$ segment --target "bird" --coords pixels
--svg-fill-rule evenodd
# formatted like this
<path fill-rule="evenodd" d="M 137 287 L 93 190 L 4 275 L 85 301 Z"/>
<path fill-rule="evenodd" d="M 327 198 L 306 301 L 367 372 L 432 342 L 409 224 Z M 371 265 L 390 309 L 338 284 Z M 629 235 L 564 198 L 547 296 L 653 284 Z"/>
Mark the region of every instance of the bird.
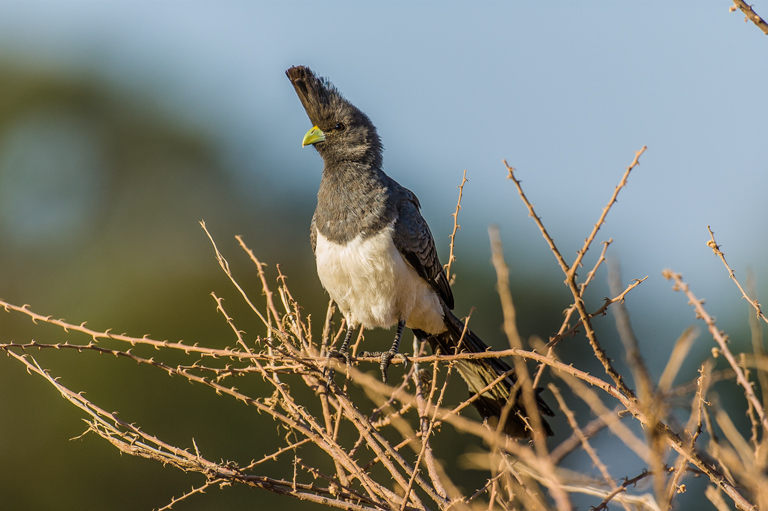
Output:
<path fill-rule="evenodd" d="M 490 348 L 453 313 L 454 297 L 443 267 L 439 260 L 433 236 L 420 211 L 421 205 L 416 195 L 383 171 L 383 146 L 376 129 L 369 117 L 345 98 L 327 78 L 321 77 L 305 66 L 294 66 L 285 71 L 312 125 L 303 137 L 302 146 L 314 146 L 324 163 L 317 199 L 317 204 L 310 226 L 310 238 L 320 281 L 346 320 L 347 332 L 338 353 L 350 363 L 349 346 L 352 333 L 359 327 L 366 329 L 397 327 L 391 349 L 380 354 L 382 378 L 386 384 L 389 363 L 397 355 L 404 328 L 408 327 L 420 341 L 427 341 L 433 350 L 446 354 L 486 352 Z M 496 426 L 502 414 L 507 416 L 502 430 L 512 438 L 532 438 L 532 429 L 520 401 L 520 391 L 514 371 L 499 357 L 458 361 L 457 367 L 472 396 L 482 393 L 472 402 L 484 420 Z M 535 389 L 540 415 L 555 415 Z M 554 434 L 549 424 L 542 417 L 541 424 L 546 436 Z M 509 374 L 493 387 L 485 389 L 503 374 Z M 509 400 L 513 404 L 507 415 L 502 412 Z"/>

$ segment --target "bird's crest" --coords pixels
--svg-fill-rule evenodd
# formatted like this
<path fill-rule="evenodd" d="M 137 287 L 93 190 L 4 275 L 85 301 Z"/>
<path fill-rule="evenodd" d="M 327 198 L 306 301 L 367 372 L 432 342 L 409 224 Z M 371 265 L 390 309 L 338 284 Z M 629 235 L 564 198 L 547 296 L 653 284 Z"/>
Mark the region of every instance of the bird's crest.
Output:
<path fill-rule="evenodd" d="M 293 85 L 308 116 L 313 125 L 321 125 L 326 120 L 330 113 L 346 108 L 358 109 L 348 102 L 329 80 L 323 77 L 318 77 L 310 68 L 303 66 L 294 66 L 287 70 L 286 74 Z"/>

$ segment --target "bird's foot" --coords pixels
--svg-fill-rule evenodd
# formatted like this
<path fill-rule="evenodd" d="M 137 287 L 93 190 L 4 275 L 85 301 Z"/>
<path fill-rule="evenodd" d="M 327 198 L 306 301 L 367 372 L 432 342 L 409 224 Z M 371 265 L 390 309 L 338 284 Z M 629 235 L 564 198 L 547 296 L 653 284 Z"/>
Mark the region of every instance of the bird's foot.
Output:
<path fill-rule="evenodd" d="M 327 379 L 333 379 L 334 375 L 333 362 L 333 358 L 344 362 L 346 366 L 351 366 L 351 356 L 349 351 L 332 350 L 328 352 L 326 360 L 327 361 L 326 366 L 324 370 L 324 377 Z"/>
<path fill-rule="evenodd" d="M 382 381 L 387 384 L 388 380 L 387 373 L 390 365 L 393 360 L 400 359 L 406 365 L 408 364 L 409 360 L 405 354 L 391 351 L 381 352 L 366 352 L 368 351 L 357 354 L 359 358 L 379 357 L 381 361 L 380 366 L 382 374 Z"/>
<path fill-rule="evenodd" d="M 383 353 L 382 352 L 380 365 L 382 376 L 382 380 L 385 384 L 388 382 L 387 373 L 392 360 L 397 354 L 396 352 L 388 351 Z"/>
<path fill-rule="evenodd" d="M 343 342 L 339 350 L 332 349 L 328 352 L 327 359 L 327 364 L 324 373 L 324 377 L 329 380 L 333 379 L 334 373 L 332 366 L 332 359 L 336 358 L 345 361 L 346 366 L 351 366 L 351 356 L 349 350 L 349 346 L 353 330 L 353 328 L 348 328 Z"/>
<path fill-rule="evenodd" d="M 337 359 L 341 361 L 344 361 L 346 365 L 351 365 L 351 354 L 347 351 L 334 350 L 330 350 L 327 356 L 329 360 L 333 358 Z"/>
<path fill-rule="evenodd" d="M 381 364 L 380 364 L 382 375 L 382 379 L 385 384 L 387 383 L 387 372 L 393 358 L 398 355 L 399 346 L 402 336 L 406 321 L 405 319 L 398 320 L 396 335 L 390 350 L 381 354 Z M 404 360 L 407 364 L 407 359 L 404 355 Z"/>

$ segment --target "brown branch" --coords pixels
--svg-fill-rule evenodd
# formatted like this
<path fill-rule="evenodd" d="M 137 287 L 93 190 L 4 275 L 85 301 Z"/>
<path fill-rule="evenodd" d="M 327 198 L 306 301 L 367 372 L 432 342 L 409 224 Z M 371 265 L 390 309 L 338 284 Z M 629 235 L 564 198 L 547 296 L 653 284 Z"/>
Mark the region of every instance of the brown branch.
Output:
<path fill-rule="evenodd" d="M 536 214 L 533 206 L 528 199 L 523 190 L 520 182 L 514 175 L 515 169 L 509 165 L 506 160 L 502 160 L 508 172 L 507 178 L 511 180 L 515 183 L 517 190 L 529 212 L 529 216 L 532 217 L 557 260 L 563 272 L 567 274 L 570 270 L 570 267 L 561 254 L 538 215 Z"/>
<path fill-rule="evenodd" d="M 638 286 L 648 278 L 647 276 L 640 279 L 634 279 L 632 283 L 627 286 L 620 294 L 613 298 L 604 298 L 604 304 L 593 313 L 588 314 L 590 319 L 606 314 L 607 310 L 612 304 L 623 303 L 628 293 L 633 289 Z M 562 340 L 577 333 L 580 326 L 584 323 L 580 319 L 575 325 L 566 331 L 551 337 L 547 345 L 548 347 L 552 347 Z M 576 310 L 574 306 L 572 310 Z"/>
<path fill-rule="evenodd" d="M 28 355 L 19 355 L 7 349 L 8 354 L 25 365 L 28 371 L 40 375 L 60 392 L 63 397 L 88 414 L 91 418 L 89 429 L 108 441 L 124 453 L 160 461 L 164 464 L 170 464 L 182 470 L 203 473 L 210 482 L 220 479 L 241 483 L 324 505 L 359 511 L 377 508 L 386 509 L 382 506 L 368 507 L 359 505 L 360 497 L 355 495 L 353 500 L 348 500 L 344 494 L 339 494 L 337 489 L 274 479 L 265 476 L 247 475 L 231 463 L 214 463 L 202 457 L 199 452 L 192 453 L 172 446 L 124 421 L 114 414 L 107 412 L 86 399 L 82 394 L 74 392 L 62 385 L 39 366 L 35 360 Z M 373 501 L 365 499 L 369 503 L 373 505 Z"/>
<path fill-rule="evenodd" d="M 587 286 L 590 284 L 596 274 L 598 269 L 606 260 L 605 256 L 609 245 L 613 242 L 612 238 L 607 241 L 602 242 L 603 247 L 600 255 L 597 261 L 583 282 L 579 284 L 580 295 L 583 296 Z M 571 317 L 576 310 L 575 302 L 565 311 L 563 320 L 556 336 L 550 337 L 550 343 L 556 342 L 568 335 L 565 330 L 569 328 Z M 546 366 L 539 364 L 533 384 L 534 388 L 538 387 L 540 379 Z M 582 324 L 579 320 L 576 325 L 568 330 L 572 335 L 576 332 L 576 328 Z M 547 356 L 552 356 L 554 352 L 554 343 L 548 347 Z"/>
<path fill-rule="evenodd" d="M 540 468 L 543 460 L 537 456 L 533 450 L 525 445 L 514 442 L 508 442 L 506 436 L 484 426 L 478 422 L 454 415 L 452 411 L 426 402 L 427 409 L 429 414 L 434 414 L 435 419 L 450 424 L 459 431 L 469 433 L 482 439 L 490 445 L 499 445 L 502 450 L 520 458 L 531 466 Z M 359 385 L 387 397 L 395 395 L 396 399 L 404 404 L 410 403 L 416 407 L 417 397 L 403 392 L 397 393 L 393 389 L 367 373 L 362 372 L 351 366 L 349 370 L 353 380 Z M 547 473 L 545 469 L 540 473 Z"/>
<path fill-rule="evenodd" d="M 262 284 L 262 289 L 266 299 L 267 308 L 275 322 L 276 325 L 281 329 L 281 333 L 285 334 L 281 321 L 273 300 L 273 293 L 268 285 L 264 271 L 265 263 L 260 262 L 253 252 L 245 243 L 240 235 L 235 236 L 235 237 L 243 250 L 248 254 L 252 262 L 256 265 L 260 280 Z M 206 228 L 206 233 L 208 232 Z"/>
<path fill-rule="evenodd" d="M 332 436 L 328 436 L 326 428 L 317 423 L 303 408 L 294 403 L 285 386 L 273 379 L 271 375 L 257 364 L 254 368 L 282 394 L 282 403 L 300 422 L 276 411 L 273 404 L 262 403 L 243 395 L 233 388 L 225 387 L 190 373 L 188 368 L 163 368 L 197 382 L 213 387 L 216 391 L 230 395 L 255 406 L 283 423 L 289 428 L 310 439 L 333 457 L 340 456 L 346 470 L 361 480 L 362 486 L 374 501 L 383 502 L 396 497 L 389 491 L 371 482 L 344 451 L 339 449 Z M 508 352 L 472 354 L 476 358 L 505 355 L 519 355 L 548 365 L 560 371 L 571 374 L 600 388 L 616 398 L 643 423 L 644 419 L 640 410 L 612 385 L 572 367 L 538 354 L 519 350 L 508 350 Z M 740 508 L 749 510 L 749 505 L 732 485 L 701 459 L 696 452 L 688 447 L 670 431 L 664 431 L 668 441 L 673 446 L 731 496 Z M 452 415 L 452 411 L 440 409 L 440 413 L 435 416 L 436 420 L 444 420 L 462 430 L 476 434 L 490 443 L 501 442 L 486 429 L 476 423 Z M 537 457 L 516 444 L 509 444 L 505 449 L 535 465 L 539 463 Z M 320 374 L 321 370 L 314 362 L 315 358 L 299 359 L 290 357 L 290 363 L 309 364 L 304 367 L 315 374 Z M 466 354 L 444 357 L 420 357 L 420 362 L 441 359 L 447 361 L 469 358 Z M 377 386 L 377 392 L 387 393 L 391 389 L 369 376 L 368 382 L 363 385 Z M 105 350 L 97 346 L 78 346 L 63 344 L 71 349 Z M 346 400 L 345 395 L 339 395 L 334 389 L 334 408 L 340 406 L 336 400 Z M 289 353 L 275 350 L 274 357 L 289 357 Z M 356 381 L 360 384 L 360 373 L 350 368 Z M 60 321 L 59 326 L 66 329 L 68 324 Z M 10 351 L 11 345 L 3 345 L 6 351 Z M 23 313 L 37 317 L 30 310 Z M 255 363 L 257 358 L 244 357 Z M 415 401 L 405 401 L 416 407 Z M 33 347 L 39 347 L 34 344 L 28 344 Z M 40 317 L 49 322 L 56 322 Z M 207 349 L 200 348 L 201 353 Z M 307 424 L 311 430 L 302 425 Z M 165 344 L 159 343 L 158 348 Z"/>
<path fill-rule="evenodd" d="M 511 292 L 509 288 L 509 270 L 504 259 L 502 244 L 497 227 L 492 226 L 488 229 L 491 243 L 492 261 L 497 274 L 497 291 L 500 297 L 504 319 L 503 328 L 511 348 L 522 349 L 522 342 L 516 324 L 516 315 Z M 542 433 L 543 429 L 542 422 L 528 369 L 521 357 L 513 357 L 517 378 L 523 392 L 523 402 L 526 413 L 533 426 L 532 437 L 539 456 L 547 456 L 547 451 L 545 437 Z M 500 420 L 498 427 L 502 429 L 504 421 Z M 510 392 L 510 398 L 515 395 Z M 510 406 L 516 403 L 509 402 Z"/>
<path fill-rule="evenodd" d="M 548 486 L 559 509 L 564 510 L 572 510 L 572 505 L 566 492 L 562 491 L 560 482 L 556 475 L 555 468 L 548 454 L 546 443 L 546 437 L 543 432 L 542 420 L 532 385 L 531 377 L 523 359 L 519 357 L 513 357 L 515 370 L 520 385 L 522 389 L 523 404 L 528 419 L 532 424 L 532 436 L 538 457 L 540 461 L 540 467 L 549 480 Z M 500 297 L 504 319 L 503 327 L 509 343 L 512 348 L 522 349 L 522 343 L 516 325 L 514 305 L 509 285 L 509 270 L 504 260 L 503 250 L 498 229 L 492 226 L 489 231 L 491 241 L 492 259 L 497 275 L 497 291 Z M 497 427 L 498 432 L 501 432 L 506 418 L 502 416 Z M 514 404 L 513 397 L 515 393 L 510 391 L 510 399 L 505 408 L 510 407 Z"/>
<path fill-rule="evenodd" d="M 625 383 L 622 376 L 613 366 L 607 354 L 601 346 L 593 328 L 576 280 L 576 271 L 595 237 L 597 232 L 604 222 L 609 210 L 616 201 L 619 192 L 626 184 L 629 174 L 639 163 L 639 157 L 648 149 L 644 146 L 640 151 L 636 152 L 634 160 L 626 170 L 619 184 L 615 190 L 594 228 L 579 251 L 573 265 L 569 266 L 565 261 L 522 189 L 521 183 L 514 175 L 514 169 L 504 162 L 508 172 L 508 178 L 514 182 L 520 196 L 550 247 L 566 277 L 566 284 L 569 288 L 574 298 L 575 304 L 585 328 L 585 332 L 596 357 L 601 363 L 605 371 L 614 381 L 619 389 L 630 398 L 635 399 L 634 393 Z"/>
<path fill-rule="evenodd" d="M 156 511 L 168 511 L 172 509 L 174 505 L 184 500 L 193 495 L 200 493 L 205 493 L 205 490 L 218 484 L 226 481 L 226 479 L 215 479 L 207 481 L 206 483 L 196 488 L 193 487 L 190 491 L 185 493 L 181 496 L 177 498 L 172 498 L 170 502 L 166 505 Z"/>
<path fill-rule="evenodd" d="M 757 317 L 749 314 L 749 322 L 753 352 L 756 358 L 760 359 L 765 356 L 765 349 L 763 345 L 763 334 L 762 325 Z M 768 373 L 763 366 L 758 365 L 757 370 L 757 378 L 760 385 L 764 408 L 768 408 Z M 753 272 L 748 269 L 746 286 L 751 295 L 757 297 L 757 291 L 755 285 L 755 280 Z"/>
<path fill-rule="evenodd" d="M 581 437 L 574 432 L 570 437 L 560 443 L 556 448 L 551 451 L 551 455 L 555 464 L 559 465 L 562 460 L 582 444 Z M 595 436 L 607 426 L 606 422 L 602 417 L 598 416 L 588 423 L 585 427 L 581 428 L 583 437 L 590 438 Z M 612 410 L 610 416 L 617 415 L 624 409 L 619 405 Z"/>
<path fill-rule="evenodd" d="M 673 290 L 677 291 L 681 291 L 689 298 L 689 304 L 693 306 L 696 313 L 696 317 L 705 321 L 708 329 L 731 367 L 735 372 L 737 381 L 744 389 L 746 397 L 754 408 L 764 429 L 768 432 L 768 421 L 761 403 L 756 396 L 752 385 L 747 379 L 743 371 L 728 347 L 727 343 L 728 341 L 727 336 L 717 328 L 715 321 L 706 311 L 703 306 L 704 301 L 697 299 L 695 295 L 691 292 L 687 284 L 682 280 L 682 276 L 669 270 L 664 270 L 663 275 L 666 279 L 674 282 Z"/>
<path fill-rule="evenodd" d="M 639 344 L 632 327 L 628 311 L 624 303 L 619 303 L 612 309 L 620 339 L 624 346 L 628 363 L 637 389 L 637 395 L 645 416 L 652 422 L 652 427 L 646 428 L 646 437 L 649 445 L 650 467 L 654 475 L 653 482 L 655 495 L 658 502 L 663 502 L 666 495 L 666 487 L 663 476 L 665 469 L 664 460 L 667 454 L 663 441 L 659 436 L 655 422 L 665 420 L 666 411 L 664 401 L 658 393 L 647 366 L 640 352 Z M 617 293 L 622 289 L 620 267 L 615 260 L 609 267 L 609 288 L 612 293 Z"/>
<path fill-rule="evenodd" d="M 605 498 L 597 507 L 593 508 L 592 507 L 593 511 L 602 511 L 608 509 L 608 503 L 620 493 L 625 492 L 630 485 L 634 485 L 638 482 L 651 474 L 651 472 L 644 471 L 639 475 L 631 479 L 625 479 L 623 483 L 619 487 L 615 489 L 605 497 Z"/>
<path fill-rule="evenodd" d="M 600 459 L 597 453 L 589 442 L 588 438 L 579 426 L 574 413 L 568 406 L 562 396 L 558 388 L 553 384 L 549 384 L 548 387 L 555 397 L 559 406 L 565 415 L 571 428 L 581 443 L 582 447 L 589 456 L 593 463 L 598 469 L 609 487 L 618 494 L 619 488 L 615 483 L 604 463 Z M 625 509 L 629 511 L 629 507 L 624 503 L 622 503 Z"/>
<path fill-rule="evenodd" d="M 751 306 L 755 309 L 757 317 L 768 323 L 768 320 L 762 311 L 761 306 L 757 299 L 751 300 L 748 295 L 735 276 L 735 271 L 730 267 L 725 258 L 725 254 L 720 250 L 720 246 L 716 243 L 713 232 L 709 225 L 707 228 L 711 237 L 707 244 L 713 251 L 716 256 L 720 258 L 728 271 L 730 279 L 734 281 L 741 293 L 743 298 L 749 302 Z"/>
<path fill-rule="evenodd" d="M 735 6 L 731 6 L 730 10 L 731 12 L 736 10 L 736 8 L 740 9 L 745 15 L 745 21 L 750 20 L 761 30 L 768 36 L 768 24 L 753 10 L 752 6 L 748 4 L 742 0 L 733 0 Z"/>
<path fill-rule="evenodd" d="M 313 340 L 312 325 L 287 288 L 285 277 L 280 273 L 278 296 L 274 300 L 260 263 L 238 238 L 257 266 L 267 299 L 262 316 L 269 336 L 249 351 L 241 332 L 224 309 L 222 300 L 214 295 L 218 308 L 237 338 L 235 348 L 216 349 L 101 332 L 36 314 L 27 308 L 0 302 L 6 311 L 25 314 L 35 322 L 47 322 L 74 334 L 88 336 L 87 344 L 5 343 L 0 349 L 49 381 L 66 398 L 90 414 L 89 431 L 95 432 L 124 452 L 168 463 L 183 470 L 205 474 L 207 482 L 171 502 L 167 507 L 214 484 L 237 482 L 329 506 L 352 510 L 449 508 L 459 510 L 482 492 L 490 496 L 490 508 L 545 509 L 550 498 L 560 510 L 570 505 L 563 493 L 582 492 L 600 496 L 604 506 L 631 497 L 612 481 L 613 495 L 569 483 L 564 471 L 554 470 L 566 448 L 547 453 L 546 445 L 512 442 L 495 429 L 458 415 L 473 399 L 449 407 L 442 404 L 451 370 L 456 361 L 512 355 L 518 372 L 523 405 L 531 409 L 531 377 L 523 360 L 532 360 L 569 379 L 576 395 L 587 401 L 599 418 L 582 429 L 567 411 L 577 442 L 599 459 L 587 440 L 609 422 L 612 433 L 648 457 L 647 446 L 635 436 L 626 436 L 617 411 L 628 410 L 652 438 L 663 440 L 679 454 L 662 506 L 671 502 L 685 471 L 700 471 L 729 496 L 740 510 L 764 504 L 759 491 L 763 478 L 757 457 L 721 412 L 716 418 L 736 450 L 725 441 L 715 446 L 717 467 L 699 453 L 696 440 L 708 419 L 705 391 L 715 378 L 701 378 L 694 387 L 697 392 L 686 432 L 680 437 L 663 421 L 664 416 L 645 401 L 640 402 L 616 381 L 610 383 L 557 360 L 551 350 L 547 356 L 519 349 L 519 336 L 514 333 L 514 308 L 507 288 L 508 272 L 499 245 L 494 250 L 505 313 L 505 328 L 514 348 L 499 352 L 412 357 L 412 363 L 431 363 L 435 383 L 439 364 L 449 364 L 442 386 L 430 383 L 428 396 L 412 365 L 399 388 L 388 387 L 354 365 L 379 361 L 377 357 L 355 357 L 341 389 L 323 371 L 326 361 L 319 346 L 328 346 L 336 334 L 331 303 L 324 320 L 322 341 Z M 185 450 L 165 444 L 61 386 L 23 350 L 63 349 L 112 355 L 148 365 L 235 398 L 272 417 L 286 434 L 284 446 L 242 468 L 230 462 L 212 463 L 194 449 Z M 433 458 L 432 445 L 442 423 L 478 437 L 494 449 L 481 455 L 492 464 L 489 483 L 469 500 L 456 489 Z M 584 311 L 583 292 L 604 260 L 607 244 L 584 282 L 576 284 L 576 271 L 637 158 L 638 154 L 572 266 L 565 265 L 568 286 L 575 298 L 571 311 L 579 311 L 581 325 L 592 343 L 590 320 L 626 295 L 639 281 L 634 283 L 591 315 Z M 174 366 L 127 351 L 105 348 L 96 343 L 107 339 L 160 349 L 180 350 L 194 357 L 192 362 Z M 261 463 L 287 454 L 294 456 L 294 480 L 280 480 L 246 473 Z M 253 398 L 225 382 L 231 376 L 257 373 L 273 393 L 269 398 Z M 331 458 L 324 466 L 337 468 L 322 472 L 299 459 L 306 446 Z M 378 407 L 371 415 L 368 401 L 351 401 L 346 386 L 362 388 Z M 661 391 L 670 387 L 678 368 L 669 361 Z M 597 388 L 620 402 L 618 407 L 605 406 Z M 407 462 L 402 449 L 407 446 L 416 453 L 413 466 Z M 754 505 L 744 498 L 736 482 L 758 500 Z M 683 391 L 685 385 L 659 395 L 659 401 Z M 744 357 L 737 366 L 744 374 L 752 359 Z M 216 251 L 220 265 L 228 273 L 228 262 Z M 734 466 L 743 456 L 753 456 L 756 460 Z M 295 392 L 302 382 L 314 392 Z M 606 467 L 602 467 L 603 480 L 611 480 Z M 570 314 L 559 334 L 570 328 Z M 392 441 L 393 433 L 404 436 L 401 442 Z M 418 414 L 419 427 L 408 424 Z M 526 198 L 530 214 L 540 223 Z M 555 247 L 542 225 L 543 236 Z M 559 395 L 563 410 L 571 410 Z M 317 479 L 310 484 L 301 481 L 308 477 Z M 766 364 L 759 355 L 753 363 Z M 430 478 L 421 477 L 425 466 Z M 750 409 L 759 412 L 750 399 Z M 411 381 L 418 383 L 412 394 Z"/>
<path fill-rule="evenodd" d="M 110 329 L 103 331 L 96 331 L 85 326 L 86 321 L 78 325 L 69 323 L 62 319 L 55 319 L 51 316 L 44 316 L 30 310 L 28 304 L 16 306 L 0 299 L 0 307 L 4 308 L 6 312 L 17 312 L 29 316 L 34 323 L 41 322 L 48 323 L 59 327 L 68 332 L 73 331 L 82 333 L 92 338 L 93 342 L 97 343 L 101 340 L 111 339 L 128 343 L 133 346 L 140 345 L 148 345 L 157 349 L 166 348 L 175 349 L 188 353 L 195 353 L 215 357 L 238 359 L 252 359 L 260 357 L 251 353 L 246 353 L 229 348 L 217 349 L 186 344 L 182 341 L 176 342 L 154 340 L 145 335 L 144 337 L 132 337 L 125 334 L 113 334 Z"/>
<path fill-rule="evenodd" d="M 659 380 L 658 387 L 659 391 L 664 395 L 668 395 L 673 382 L 676 377 L 692 346 L 699 333 L 697 328 L 689 326 L 677 340 L 670 356 Z"/>
<path fill-rule="evenodd" d="M 702 425 L 703 405 L 708 404 L 705 400 L 706 394 L 710 385 L 712 384 L 711 372 L 713 364 L 711 359 L 705 362 L 700 369 L 700 375 L 696 382 L 697 384 L 697 391 L 692 403 L 692 411 L 685 429 L 686 433 L 690 436 L 690 449 L 694 449 L 698 438 L 702 431 Z M 685 489 L 677 484 L 688 467 L 688 460 L 683 456 L 679 454 L 674 473 L 667 490 L 666 501 L 670 509 L 675 494 Z"/>
<path fill-rule="evenodd" d="M 460 229 L 458 222 L 458 215 L 461 208 L 461 202 L 463 194 L 463 189 L 466 182 L 468 182 L 466 175 L 466 170 L 464 170 L 462 181 L 458 187 L 459 189 L 459 194 L 455 212 L 451 215 L 454 220 L 453 230 L 450 236 L 450 250 L 448 262 L 445 266 L 446 276 L 449 283 L 451 283 L 451 268 L 453 263 L 456 259 L 454 255 L 455 238 L 458 230 Z"/>
<path fill-rule="evenodd" d="M 214 249 L 217 260 L 222 269 L 239 292 L 252 311 L 258 316 L 270 332 L 272 332 L 273 328 L 271 324 L 254 305 L 248 296 L 242 288 L 237 282 L 232 274 L 228 263 L 219 250 L 212 236 L 208 230 L 204 221 L 200 221 L 200 224 L 208 237 Z M 246 346 L 246 350 L 250 352 Z"/>
<path fill-rule="evenodd" d="M 429 401 L 425 401 L 422 386 L 419 380 L 419 375 L 414 372 L 413 376 L 417 391 L 416 398 L 420 418 L 421 432 L 421 446 L 415 463 L 413 472 L 409 480 L 408 485 L 405 491 L 405 497 L 402 505 L 399 511 L 403 511 L 408 498 L 411 492 L 422 461 L 426 459 L 432 462 L 429 472 L 438 493 L 445 501 L 448 501 L 448 496 L 443 485 L 439 483 L 440 479 L 437 475 L 434 465 L 433 454 L 429 439 L 432 434 L 436 420 L 436 415 L 445 393 L 447 386 L 447 382 L 442 386 L 441 393 L 436 405 L 433 414 L 429 418 L 427 411 L 427 402 L 431 403 L 431 397 L 433 396 L 434 386 L 430 391 Z M 437 367 L 436 362 L 433 373 L 433 382 Z"/>
<path fill-rule="evenodd" d="M 583 259 L 595 238 L 599 229 L 601 228 L 612 206 L 616 203 L 619 192 L 626 186 L 629 175 L 634 168 L 639 165 L 639 157 L 648 149 L 644 145 L 640 150 L 635 153 L 634 160 L 627 168 L 619 183 L 615 188 L 613 193 L 608 203 L 604 208 L 598 221 L 594 226 L 593 230 L 586 239 L 583 246 L 577 253 L 577 258 L 571 266 L 570 271 L 571 275 L 567 276 L 572 279 L 580 266 Z"/>

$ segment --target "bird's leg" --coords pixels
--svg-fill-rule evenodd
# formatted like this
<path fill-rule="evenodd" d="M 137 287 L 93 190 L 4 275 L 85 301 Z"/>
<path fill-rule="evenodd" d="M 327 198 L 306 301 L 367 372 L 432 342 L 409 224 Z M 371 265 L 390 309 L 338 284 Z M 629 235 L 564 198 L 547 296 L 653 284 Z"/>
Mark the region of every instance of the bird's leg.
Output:
<path fill-rule="evenodd" d="M 392 359 L 398 354 L 399 346 L 405 324 L 405 320 L 402 319 L 398 322 L 396 335 L 392 345 L 389 351 L 382 353 L 381 358 L 381 364 L 380 364 L 382 375 L 382 379 L 384 383 L 387 383 L 387 371 Z"/>
<path fill-rule="evenodd" d="M 351 326 L 348 326 L 344 340 L 339 350 L 331 350 L 328 354 L 328 360 L 329 364 L 326 370 L 325 376 L 329 378 L 333 378 L 333 370 L 330 366 L 330 359 L 332 358 L 343 357 L 347 366 L 351 365 L 351 357 L 349 351 L 349 346 L 353 332 L 355 328 Z"/>
<path fill-rule="evenodd" d="M 338 354 L 342 355 L 345 359 L 346 365 L 351 365 L 351 357 L 349 351 L 349 346 L 354 328 L 350 326 L 347 330 L 344 340 L 339 350 L 338 349 Z"/>

